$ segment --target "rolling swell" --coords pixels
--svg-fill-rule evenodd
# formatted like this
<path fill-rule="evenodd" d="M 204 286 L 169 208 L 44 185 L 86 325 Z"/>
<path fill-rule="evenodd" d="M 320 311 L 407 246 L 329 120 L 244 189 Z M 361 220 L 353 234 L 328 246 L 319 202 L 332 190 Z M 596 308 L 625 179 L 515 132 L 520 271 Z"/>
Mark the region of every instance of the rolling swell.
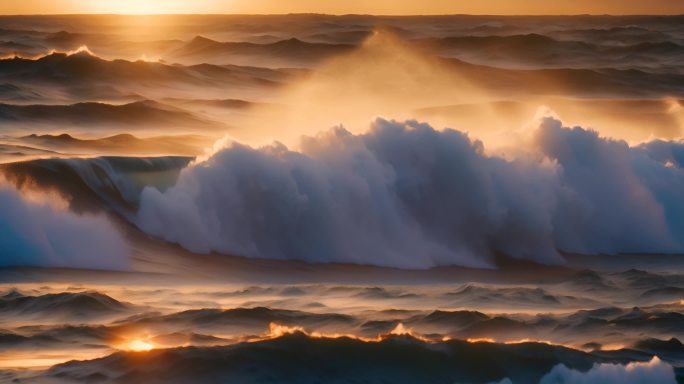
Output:
<path fill-rule="evenodd" d="M 120 105 L 114 105 L 93 102 L 68 105 L 22 105 L 0 104 L 0 124 L 23 125 L 35 126 L 37 124 L 54 125 L 87 126 L 91 128 L 99 126 L 111 126 L 150 125 L 170 127 L 216 126 L 217 124 L 195 117 L 191 113 L 159 103 L 147 100 Z"/>
<path fill-rule="evenodd" d="M 283 60 L 283 64 L 309 63 L 319 61 L 334 55 L 350 51 L 355 46 L 347 44 L 312 43 L 293 38 L 266 44 L 260 44 L 245 42 L 219 42 L 201 36 L 197 36 L 184 46 L 166 55 L 169 60 L 196 62 L 199 61 L 222 64 L 228 63 L 240 56 L 252 58 L 257 62 L 259 58 L 266 60 L 276 58 Z"/>
<path fill-rule="evenodd" d="M 73 85 L 74 80 L 83 84 L 96 83 L 103 83 L 103 74 L 107 74 L 107 78 L 112 84 L 130 83 L 141 83 L 147 85 L 159 85 L 172 83 L 211 86 L 224 85 L 228 83 L 235 84 L 249 84 L 270 85 L 277 84 L 273 78 L 284 75 L 277 71 L 235 66 L 221 66 L 205 64 L 187 66 L 171 65 L 155 62 L 116 60 L 105 60 L 88 52 L 80 52 L 75 54 L 59 53 L 53 53 L 38 59 L 14 58 L 0 60 L 0 78 L 30 82 L 42 81 L 56 84 Z"/>
<path fill-rule="evenodd" d="M 15 291 L 0 297 L 0 312 L 5 318 L 16 317 L 43 317 L 58 318 L 62 320 L 71 319 L 83 322 L 87 319 L 96 319 L 108 316 L 114 316 L 124 314 L 131 309 L 130 305 L 118 301 L 104 294 L 97 292 L 90 292 L 70 293 L 66 292 L 36 296 L 24 295 Z"/>
<path fill-rule="evenodd" d="M 443 55 L 449 55 L 470 54 L 472 58 L 479 58 L 485 61 L 493 59 L 507 60 L 515 62 L 526 63 L 531 66 L 543 68 L 550 65 L 555 67 L 572 66 L 580 66 L 588 68 L 597 68 L 603 66 L 612 66 L 616 68 L 622 68 L 628 66 L 643 66 L 648 63 L 643 58 L 650 57 L 657 58 L 664 62 L 680 59 L 684 54 L 684 47 L 674 42 L 665 40 L 655 41 L 644 41 L 632 44 L 606 45 L 594 41 L 558 40 L 543 34 L 531 33 L 533 34 L 500 36 L 496 35 L 478 36 L 454 36 L 416 40 L 421 44 L 425 44 L 434 48 Z"/>
<path fill-rule="evenodd" d="M 600 366 L 594 364 L 607 361 L 627 363 L 625 359 L 609 359 L 564 347 L 537 343 L 510 344 L 472 343 L 456 340 L 434 343 L 425 343 L 408 336 L 392 336 L 378 342 L 366 342 L 349 338 L 312 338 L 298 332 L 275 339 L 224 347 L 182 348 L 153 351 L 145 354 L 117 353 L 101 359 L 82 362 L 72 362 L 52 367 L 46 375 L 53 379 L 81 381 L 97 377 L 99 381 L 107 383 L 130 382 L 165 383 L 218 382 L 302 383 L 309 382 L 344 383 L 359 382 L 424 383 L 478 383 L 499 382 L 532 383 L 540 382 L 550 370 L 560 366 L 579 372 L 585 372 Z M 668 383 L 675 383 L 672 367 L 658 361 L 663 367 L 664 373 L 658 372 Z"/>

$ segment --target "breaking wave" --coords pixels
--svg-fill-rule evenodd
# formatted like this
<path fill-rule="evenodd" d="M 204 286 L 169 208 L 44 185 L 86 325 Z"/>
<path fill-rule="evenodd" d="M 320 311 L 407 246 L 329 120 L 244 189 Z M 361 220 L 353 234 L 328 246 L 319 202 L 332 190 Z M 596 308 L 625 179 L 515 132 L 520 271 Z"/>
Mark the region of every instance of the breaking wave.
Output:
<path fill-rule="evenodd" d="M 128 249 L 121 234 L 106 217 L 99 215 L 78 215 L 51 201 L 30 200 L 11 187 L 0 184 L 0 267 L 14 266 L 66 267 L 104 269 L 126 269 L 128 265 Z"/>
<path fill-rule="evenodd" d="M 164 192 L 149 187 L 143 191 L 136 223 L 144 231 L 179 244 L 192 251 L 204 253 L 213 251 L 244 256 L 324 262 L 345 262 L 407 268 L 427 268 L 439 265 L 492 266 L 495 254 L 502 253 L 512 257 L 546 263 L 563 263 L 560 251 L 583 253 L 662 253 L 682 251 L 684 205 L 678 197 L 684 192 L 684 179 L 678 154 L 684 147 L 680 142 L 653 142 L 630 148 L 625 142 L 600 137 L 596 132 L 578 127 L 565 129 L 559 121 L 548 117 L 535 129 L 524 153 L 511 159 L 487 154 L 482 143 L 454 130 L 437 131 L 429 125 L 411 121 L 401 122 L 376 119 L 368 133 L 355 135 L 339 127 L 316 137 L 303 138 L 299 153 L 277 144 L 255 149 L 234 142 L 204 161 L 196 162 L 182 172 L 176 185 Z"/>

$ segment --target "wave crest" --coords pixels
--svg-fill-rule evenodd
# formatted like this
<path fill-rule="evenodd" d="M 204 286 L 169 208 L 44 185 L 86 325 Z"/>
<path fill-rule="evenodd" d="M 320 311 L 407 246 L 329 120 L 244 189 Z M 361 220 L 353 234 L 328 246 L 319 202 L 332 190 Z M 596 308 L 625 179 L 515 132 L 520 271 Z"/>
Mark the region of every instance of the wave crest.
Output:
<path fill-rule="evenodd" d="M 408 268 L 429 268 L 437 265 L 492 266 L 495 253 L 546 263 L 564 262 L 558 251 L 590 253 L 644 252 L 648 253 L 681 251 L 684 226 L 679 220 L 684 206 L 676 197 L 684 191 L 682 169 L 656 144 L 630 148 L 626 143 L 603 138 L 591 130 L 562 127 L 561 122 L 548 117 L 541 122 L 526 153 L 511 160 L 486 154 L 482 143 L 452 129 L 438 131 L 428 125 L 412 121 L 400 122 L 377 119 L 368 133 L 355 135 L 341 128 L 303 140 L 300 153 L 278 144 L 255 149 L 234 142 L 208 159 L 183 170 L 176 185 L 163 193 L 153 188 L 144 189 L 136 222 L 143 230 L 179 244 L 194 252 L 216 252 L 256 257 L 327 262 L 346 262 Z"/>

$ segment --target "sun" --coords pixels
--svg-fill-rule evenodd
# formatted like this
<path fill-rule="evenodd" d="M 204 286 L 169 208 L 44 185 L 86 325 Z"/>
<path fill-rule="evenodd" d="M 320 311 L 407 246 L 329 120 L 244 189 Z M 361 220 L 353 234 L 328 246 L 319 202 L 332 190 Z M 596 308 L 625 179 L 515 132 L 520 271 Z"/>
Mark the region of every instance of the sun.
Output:
<path fill-rule="evenodd" d="M 151 343 L 141 340 L 133 340 L 126 345 L 125 348 L 126 349 L 130 351 L 137 352 L 142 352 L 149 351 L 155 348 L 155 346 Z"/>

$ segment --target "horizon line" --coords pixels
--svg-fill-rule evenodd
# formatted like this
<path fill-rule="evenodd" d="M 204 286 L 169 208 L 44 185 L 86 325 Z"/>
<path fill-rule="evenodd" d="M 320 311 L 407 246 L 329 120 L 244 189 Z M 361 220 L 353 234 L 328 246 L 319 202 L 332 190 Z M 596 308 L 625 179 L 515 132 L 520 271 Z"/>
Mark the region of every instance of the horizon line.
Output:
<path fill-rule="evenodd" d="M 422 14 L 382 14 L 360 13 L 338 13 L 302 12 L 292 12 L 288 13 L 55 13 L 11 14 L 4 14 L 0 13 L 0 17 L 25 17 L 48 16 L 295 16 L 299 15 L 303 16 L 307 15 L 314 16 L 333 16 L 337 17 L 354 16 L 385 17 L 438 17 L 461 16 L 478 16 L 501 17 L 556 17 L 563 16 L 568 17 L 591 16 L 626 17 L 645 17 L 649 16 L 666 17 L 677 17 L 684 16 L 684 13 L 674 13 L 670 14 L 662 13 L 626 13 L 622 14 L 600 13 L 572 13 L 550 14 L 543 13 L 535 14 L 503 14 L 481 13 L 455 13 L 433 14 L 428 13 Z"/>

